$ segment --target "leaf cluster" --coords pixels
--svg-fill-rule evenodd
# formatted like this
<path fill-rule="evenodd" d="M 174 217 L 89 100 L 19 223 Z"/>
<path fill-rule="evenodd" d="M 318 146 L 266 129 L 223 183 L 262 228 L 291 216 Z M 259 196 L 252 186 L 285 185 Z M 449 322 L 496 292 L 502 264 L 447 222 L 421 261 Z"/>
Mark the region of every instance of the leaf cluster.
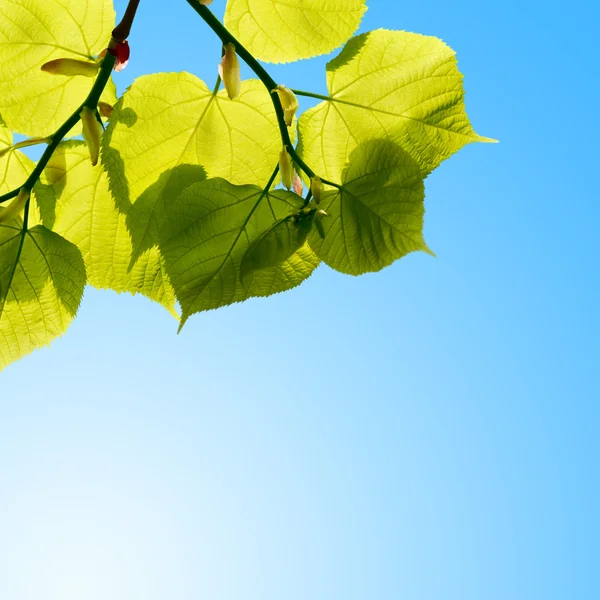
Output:
<path fill-rule="evenodd" d="M 183 323 L 194 313 L 288 290 L 304 282 L 322 262 L 343 273 L 356 275 L 379 270 L 412 251 L 430 251 L 423 237 L 425 179 L 440 163 L 468 143 L 488 140 L 475 134 L 465 112 L 462 80 L 453 51 L 438 38 L 382 29 L 355 35 L 367 6 L 363 0 L 228 0 L 223 24 L 216 19 L 204 1 L 185 0 L 228 49 L 249 65 L 257 78 L 237 83 L 235 67 L 220 64 L 227 86 L 221 90 L 221 77 L 213 87 L 186 72 L 149 74 L 139 78 L 119 98 L 110 74 L 119 54 L 111 51 L 121 41 L 110 36 L 116 21 L 112 0 L 3 0 L 0 9 L 0 369 L 65 332 L 77 312 L 85 285 L 143 295 L 162 305 Z M 341 51 L 326 65 L 327 95 L 293 89 L 290 82 L 274 82 L 263 63 L 286 63 L 329 53 L 342 46 Z M 78 141 L 82 114 L 94 114 L 101 125 L 100 164 L 89 161 L 94 140 Z M 36 166 L 18 148 L 37 142 L 48 146 Z M 297 118 L 295 96 L 315 97 L 321 102 Z M 14 144 L 13 133 L 31 138 Z M 63 64 L 66 74 L 52 73 Z"/>

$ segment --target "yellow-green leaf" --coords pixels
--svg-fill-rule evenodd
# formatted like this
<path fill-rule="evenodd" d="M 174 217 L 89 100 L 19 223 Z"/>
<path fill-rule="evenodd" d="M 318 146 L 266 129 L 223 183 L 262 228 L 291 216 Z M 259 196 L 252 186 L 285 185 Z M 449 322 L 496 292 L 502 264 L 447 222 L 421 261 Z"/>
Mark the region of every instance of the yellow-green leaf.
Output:
<path fill-rule="evenodd" d="M 352 154 L 350 162 L 344 170 L 342 189 L 323 192 L 320 205 L 329 215 L 322 218 L 323 238 L 316 229 L 309 236 L 309 244 L 319 257 L 331 267 L 341 272 L 354 275 L 380 270 L 406 254 L 419 250 L 431 253 L 424 241 L 422 233 L 424 210 L 424 185 L 418 164 L 404 151 L 394 143 L 382 139 L 361 144 Z"/>
<path fill-rule="evenodd" d="M 470 142 L 493 141 L 479 136 L 473 131 L 465 110 L 462 76 L 458 69 L 454 52 L 439 39 L 400 31 L 377 30 L 352 38 L 337 58 L 327 64 L 327 82 L 330 95 L 322 103 L 304 113 L 299 121 L 300 142 L 299 151 L 307 163 L 321 176 L 338 183 L 351 153 L 360 143 L 370 139 L 387 139 L 399 144 L 419 165 L 424 175 L 430 172 L 444 160 Z"/>
<path fill-rule="evenodd" d="M 130 228 L 134 237 L 135 258 L 156 243 L 157 219 L 153 207 L 160 210 L 165 192 L 170 184 L 173 171 L 181 177 L 182 169 L 175 169 L 182 164 L 197 167 L 198 179 L 206 177 L 222 177 L 235 184 L 265 185 L 277 163 L 281 142 L 275 113 L 269 93 L 258 80 L 243 81 L 240 97 L 231 101 L 224 90 L 215 95 L 199 78 L 187 73 L 145 75 L 137 80 L 119 101 L 110 117 L 110 123 L 103 140 L 103 158 L 111 183 L 111 187 L 120 205 L 128 206 L 139 201 L 145 205 L 131 217 Z"/>
<path fill-rule="evenodd" d="M 165 219 L 160 232 L 160 249 L 182 310 L 182 326 L 191 314 L 241 301 L 254 296 L 265 296 L 286 290 L 298 285 L 310 275 L 319 261 L 306 245 L 284 262 L 249 274 L 243 286 L 240 279 L 241 261 L 250 245 L 279 220 L 299 211 L 303 200 L 295 194 L 281 190 L 268 192 L 254 185 L 235 186 L 220 178 L 194 183 L 170 200 L 165 212 Z"/>
<path fill-rule="evenodd" d="M 287 260 L 304 245 L 313 224 L 315 216 L 315 211 L 311 209 L 309 213 L 301 211 L 293 215 L 289 215 L 274 222 L 271 226 L 252 242 L 242 257 L 240 272 L 242 283 L 246 286 L 248 281 L 257 271 L 268 268 L 276 267 Z"/>
<path fill-rule="evenodd" d="M 79 250 L 71 243 L 40 225 L 25 232 L 14 226 L 0 226 L 0 370 L 37 348 L 47 345 L 55 338 L 64 333 L 77 312 L 86 282 L 85 266 Z"/>
<path fill-rule="evenodd" d="M 18 150 L 9 150 L 7 153 L 2 151 L 12 146 L 13 142 L 12 132 L 3 126 L 0 117 L 0 195 L 4 194 L 11 191 L 24 184 L 34 167 L 33 163 L 28 157 Z"/>
<path fill-rule="evenodd" d="M 33 170 L 35 165 L 27 156 L 18 150 L 10 150 L 3 152 L 12 146 L 13 142 L 12 132 L 2 125 L 2 120 L 0 116 L 0 195 L 7 193 L 16 189 L 23 185 Z M 29 225 L 32 226 L 40 223 L 37 205 L 33 202 L 31 202 L 29 217 Z M 6 208 L 11 201 L 1 203 L 0 207 Z M 20 224 L 20 217 L 18 221 Z"/>
<path fill-rule="evenodd" d="M 227 27 L 257 59 L 275 63 L 284 63 L 329 53 L 343 44 L 357 31 L 366 9 L 366 0 L 228 0 L 224 22 Z"/>
<path fill-rule="evenodd" d="M 100 166 L 92 167 L 89 158 L 89 153 L 84 142 L 72 141 L 60 144 L 49 162 L 35 191 L 40 206 L 43 224 L 76 245 L 82 253 L 87 270 L 88 282 L 96 288 L 114 290 L 118 292 L 140 293 L 161 304 L 174 314 L 174 294 L 168 281 L 162 261 L 156 249 L 150 250 L 139 260 L 132 270 L 128 271 L 132 250 L 131 238 L 126 225 L 126 216 L 118 210 L 109 189 L 107 176 Z"/>
<path fill-rule="evenodd" d="M 1 0 L 0 5 L 0 112 L 9 127 L 14 131 L 27 135 L 45 136 L 54 132 L 84 100 L 93 85 L 93 79 L 80 76 L 70 77 L 41 72 L 41 66 L 46 62 L 59 58 L 68 58 L 92 60 L 108 45 L 115 18 L 112 0 Z M 110 83 L 102 98 L 112 105 L 116 99 L 114 85 Z M 77 134 L 81 129 L 74 129 L 72 133 Z"/>

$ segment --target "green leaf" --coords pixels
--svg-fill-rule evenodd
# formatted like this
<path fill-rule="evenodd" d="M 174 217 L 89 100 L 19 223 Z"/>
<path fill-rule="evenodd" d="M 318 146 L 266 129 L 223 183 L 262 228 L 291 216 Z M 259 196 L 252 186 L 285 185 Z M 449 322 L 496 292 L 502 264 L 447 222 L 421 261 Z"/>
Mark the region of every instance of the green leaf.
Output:
<path fill-rule="evenodd" d="M 300 142 L 298 150 L 306 162 L 323 178 L 338 182 L 351 153 L 360 143 L 373 138 L 387 139 L 400 145 L 419 165 L 424 175 L 429 173 L 443 161 L 468 143 L 479 141 L 494 141 L 479 136 L 473 131 L 465 111 L 462 76 L 458 70 L 454 52 L 439 39 L 400 31 L 379 30 L 357 36 L 348 42 L 340 55 L 327 64 L 327 80 L 329 96 L 326 100 L 303 114 L 299 121 Z"/>
<path fill-rule="evenodd" d="M 183 165 L 199 167 L 196 178 L 223 177 L 235 184 L 265 184 L 278 161 L 281 143 L 277 120 L 270 96 L 260 81 L 243 81 L 241 95 L 235 100 L 230 100 L 225 91 L 215 94 L 201 80 L 187 73 L 171 73 L 145 76 L 138 79 L 118 102 L 103 140 L 103 160 L 109 175 L 112 190 L 121 207 L 141 201 L 143 206 L 132 213 L 129 224 L 134 240 L 134 259 L 157 243 L 157 234 L 164 197 L 172 185 L 180 186 L 181 182 L 172 180 L 172 176 L 182 177 L 184 172 L 176 167 Z M 193 169 L 186 174 L 188 179 L 193 178 Z"/>
<path fill-rule="evenodd" d="M 306 213 L 302 211 L 294 215 L 290 215 L 278 220 L 257 238 L 245 252 L 241 262 L 240 274 L 243 285 L 247 285 L 251 275 L 259 270 L 272 267 L 276 267 L 287 260 L 304 245 L 312 226 L 316 213 L 312 210 Z"/>
<path fill-rule="evenodd" d="M 282 264 L 251 273 L 243 286 L 240 280 L 241 261 L 250 245 L 279 220 L 299 211 L 303 203 L 300 197 L 292 193 L 280 190 L 268 192 L 254 185 L 235 186 L 219 178 L 191 184 L 169 202 L 161 234 L 160 249 L 182 310 L 181 327 L 191 314 L 241 301 L 254 296 L 267 296 L 297 286 L 310 275 L 319 262 L 306 245 Z"/>
<path fill-rule="evenodd" d="M 23 185 L 34 167 L 33 163 L 28 157 L 18 150 L 11 150 L 5 153 L 1 152 L 13 145 L 13 140 L 12 133 L 6 127 L 2 126 L 0 117 L 0 195 L 7 193 Z"/>
<path fill-rule="evenodd" d="M 237 39 L 258 59 L 274 63 L 285 63 L 329 53 L 347 41 L 356 31 L 366 10 L 366 0 L 228 0 L 224 21 L 226 26 Z"/>
<path fill-rule="evenodd" d="M 352 154 L 350 161 L 343 173 L 343 184 L 339 190 L 323 192 L 320 206 L 330 215 L 322 219 L 324 238 L 315 229 L 309 236 L 309 244 L 318 256 L 331 267 L 341 272 L 354 275 L 380 270 L 406 254 L 419 250 L 431 253 L 422 236 L 424 209 L 424 185 L 418 164 L 404 151 L 394 143 L 382 140 L 361 143 Z"/>
<path fill-rule="evenodd" d="M 83 255 L 89 283 L 98 289 L 111 289 L 119 292 L 140 293 L 159 303 L 176 316 L 174 294 L 165 272 L 163 263 L 156 248 L 145 254 L 129 273 L 128 268 L 132 251 L 132 241 L 126 225 L 126 216 L 118 210 L 109 189 L 107 176 L 100 166 L 92 167 L 87 147 L 82 141 L 61 142 L 44 171 L 41 181 L 35 188 L 44 225 L 62 236 L 77 246 Z"/>
<path fill-rule="evenodd" d="M 94 59 L 108 44 L 115 21 L 115 14 L 111 0 L 46 0 L 37 2 L 29 0 L 1 0 L 0 5 L 0 111 L 6 123 L 12 130 L 26 135 L 45 136 L 54 132 L 74 111 L 83 101 L 93 85 L 93 79 L 81 76 L 71 77 L 49 74 L 40 70 L 44 63 L 59 58 Z M 115 87 L 110 83 L 102 99 L 112 105 L 115 101 Z M 73 136 L 80 132 L 80 127 L 73 130 Z"/>
<path fill-rule="evenodd" d="M 42 226 L 38 225 L 26 232 L 11 226 L 0 226 L 0 369 L 38 348 L 48 344 L 55 338 L 63 334 L 76 314 L 82 297 L 86 279 L 85 266 L 80 252 L 74 245 Z"/>
<path fill-rule="evenodd" d="M 200 166 L 183 164 L 162 173 L 157 182 L 147 188 L 129 209 L 127 215 L 127 226 L 131 235 L 132 243 L 132 253 L 129 268 L 133 268 L 136 263 L 143 254 L 154 247 L 158 243 L 160 228 L 164 220 L 165 206 L 173 196 L 192 184 L 206 179 L 206 171 Z"/>
<path fill-rule="evenodd" d="M 4 154 L 3 151 L 13 145 L 13 137 L 11 131 L 2 125 L 2 119 L 0 116 L 0 195 L 10 192 L 22 186 L 34 168 L 34 163 L 24 154 L 17 150 L 10 150 Z M 30 206 L 29 223 L 30 226 L 40 223 L 39 212 L 36 205 L 33 201 Z M 3 209 L 7 207 L 11 201 L 5 201 L 0 205 Z M 21 220 L 19 216 L 12 225 L 20 226 Z"/>

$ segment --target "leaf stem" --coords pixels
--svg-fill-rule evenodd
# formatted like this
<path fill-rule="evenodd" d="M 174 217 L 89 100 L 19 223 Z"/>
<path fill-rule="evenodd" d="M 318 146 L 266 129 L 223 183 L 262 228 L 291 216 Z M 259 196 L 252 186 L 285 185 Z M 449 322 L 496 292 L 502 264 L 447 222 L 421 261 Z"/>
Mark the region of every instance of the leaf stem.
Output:
<path fill-rule="evenodd" d="M 328 101 L 332 99 L 330 96 L 327 96 L 315 93 L 303 91 L 301 90 L 292 89 L 291 91 L 296 95 L 298 96 L 302 96 L 309 97 L 317 99 L 324 100 Z"/>
<path fill-rule="evenodd" d="M 215 16 L 207 6 L 199 4 L 197 0 L 185 0 L 222 41 L 223 45 L 231 43 L 235 46 L 236 52 L 246 63 L 266 87 L 271 97 L 275 110 L 283 146 L 286 147 L 295 164 L 299 166 L 311 179 L 315 174 L 298 155 L 290 139 L 288 128 L 285 122 L 282 104 L 276 91 L 277 83 L 254 57 L 229 31 Z"/>
<path fill-rule="evenodd" d="M 216 96 L 219 90 L 221 83 L 221 77 L 219 76 L 218 75 L 217 80 L 213 89 L 212 95 L 215 96 Z"/>
<path fill-rule="evenodd" d="M 322 178 L 321 179 L 321 180 L 323 184 L 328 185 L 337 189 L 341 190 L 343 186 L 341 185 Z"/>
<path fill-rule="evenodd" d="M 0 204 L 13 198 L 17 196 L 20 190 L 20 188 L 18 188 L 11 191 L 0 196 Z"/>

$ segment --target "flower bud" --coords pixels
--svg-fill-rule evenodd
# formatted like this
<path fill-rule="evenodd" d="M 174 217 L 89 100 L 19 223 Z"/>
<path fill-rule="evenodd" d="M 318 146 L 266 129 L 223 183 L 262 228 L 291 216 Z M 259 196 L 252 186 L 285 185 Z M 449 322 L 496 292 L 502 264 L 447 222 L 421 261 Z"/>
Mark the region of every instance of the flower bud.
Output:
<path fill-rule="evenodd" d="M 109 44 L 108 50 L 110 54 L 116 57 L 116 60 L 114 68 L 115 71 L 120 72 L 127 66 L 130 55 L 130 48 L 128 42 L 124 41 L 118 42 L 113 38 Z"/>
<path fill-rule="evenodd" d="M 67 58 L 60 58 L 45 63 L 41 66 L 41 70 L 45 72 L 57 75 L 75 76 L 80 75 L 89 77 L 93 77 L 97 74 L 99 67 L 99 63 Z"/>
<path fill-rule="evenodd" d="M 283 185 L 289 190 L 293 187 L 295 170 L 294 170 L 291 158 L 285 146 L 280 153 L 279 166 Z"/>
<path fill-rule="evenodd" d="M 299 176 L 295 170 L 294 169 L 293 178 L 293 190 L 297 195 L 302 196 L 303 192 L 303 186 L 301 178 Z"/>
<path fill-rule="evenodd" d="M 214 0 L 200 0 L 200 4 L 203 5 L 208 6 L 213 3 L 211 2 Z"/>
<path fill-rule="evenodd" d="M 225 52 L 219 65 L 218 71 L 230 99 L 234 99 L 239 96 L 241 87 L 240 68 L 239 61 L 235 50 L 235 46 L 231 43 L 228 43 L 224 48 Z"/>
<path fill-rule="evenodd" d="M 292 125 L 293 119 L 298 108 L 299 104 L 295 94 L 288 88 L 282 85 L 278 85 L 275 91 L 277 92 L 284 111 L 284 121 L 289 128 Z"/>
<path fill-rule="evenodd" d="M 6 222 L 20 215 L 30 195 L 30 192 L 24 188 L 21 188 L 18 194 L 6 208 L 0 212 L 0 223 Z"/>
<path fill-rule="evenodd" d="M 96 117 L 96 111 L 84 106 L 80 114 L 82 122 L 82 131 L 83 137 L 88 147 L 92 164 L 93 167 L 98 163 L 100 147 L 100 143 L 103 131 L 103 127 Z"/>
<path fill-rule="evenodd" d="M 312 193 L 313 198 L 315 203 L 318 204 L 320 203 L 322 191 L 322 181 L 318 176 L 314 176 L 311 180 L 310 188 Z"/>
<path fill-rule="evenodd" d="M 101 116 L 107 118 L 109 118 L 112 113 L 114 109 L 114 107 L 106 102 L 100 101 L 98 103 L 98 110 Z"/>

